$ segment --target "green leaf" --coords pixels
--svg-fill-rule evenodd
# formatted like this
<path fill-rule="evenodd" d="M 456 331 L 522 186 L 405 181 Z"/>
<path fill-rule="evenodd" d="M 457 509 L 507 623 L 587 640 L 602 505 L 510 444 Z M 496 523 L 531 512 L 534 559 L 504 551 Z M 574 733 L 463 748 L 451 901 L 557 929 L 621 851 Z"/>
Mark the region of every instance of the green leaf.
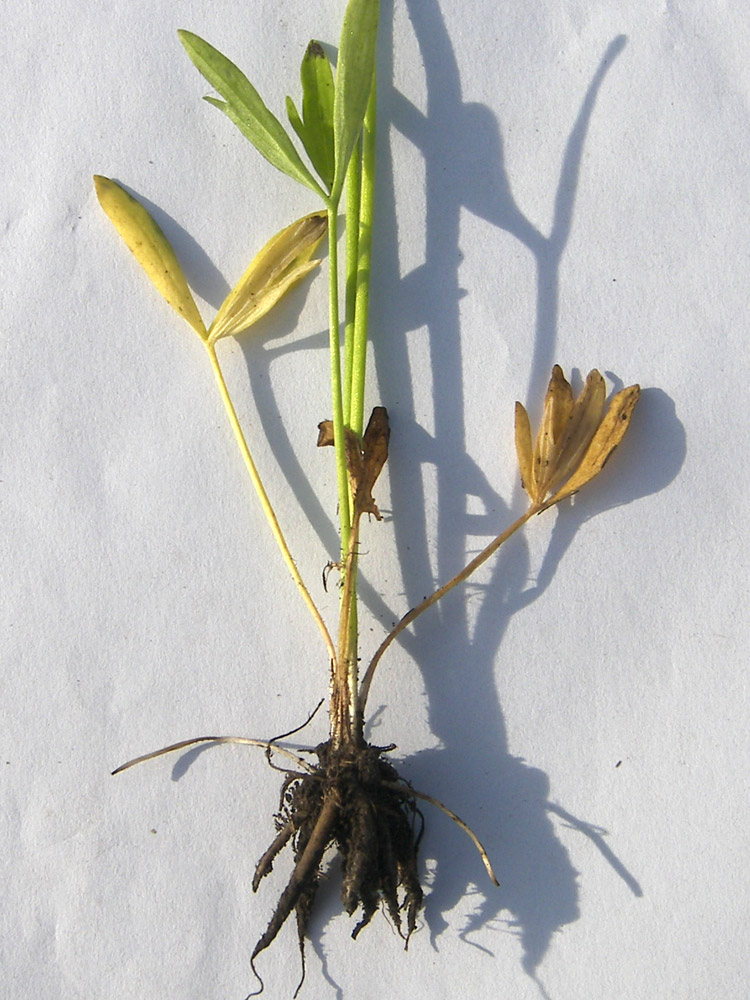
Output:
<path fill-rule="evenodd" d="M 205 327 L 174 251 L 161 229 L 145 208 L 116 182 L 100 175 L 95 175 L 94 180 L 97 197 L 101 206 L 131 251 L 154 285 L 170 306 L 184 318 L 204 341 L 207 335 Z"/>
<path fill-rule="evenodd" d="M 206 99 L 224 112 L 272 165 L 289 176 L 320 194 L 325 200 L 326 196 L 301 159 L 291 140 L 279 121 L 266 106 L 255 89 L 238 67 L 207 42 L 191 32 L 180 30 L 178 35 L 190 59 L 215 90 L 224 98 L 224 102 L 211 98 Z"/>
<path fill-rule="evenodd" d="M 307 140 L 305 128 L 298 111 L 291 97 L 287 96 L 286 103 L 287 116 L 289 121 L 303 145 L 307 148 Z"/>
<path fill-rule="evenodd" d="M 303 92 L 303 104 L 302 111 L 306 136 L 305 147 L 317 172 L 329 191 L 333 182 L 334 164 L 333 114 L 335 89 L 331 65 L 323 48 L 319 42 L 312 40 L 309 44 L 302 61 L 300 74 Z"/>
<path fill-rule="evenodd" d="M 341 193 L 349 161 L 361 130 L 374 77 L 379 10 L 379 0 L 350 0 L 344 16 L 338 58 L 333 114 L 335 169 L 331 197 L 335 204 Z"/>

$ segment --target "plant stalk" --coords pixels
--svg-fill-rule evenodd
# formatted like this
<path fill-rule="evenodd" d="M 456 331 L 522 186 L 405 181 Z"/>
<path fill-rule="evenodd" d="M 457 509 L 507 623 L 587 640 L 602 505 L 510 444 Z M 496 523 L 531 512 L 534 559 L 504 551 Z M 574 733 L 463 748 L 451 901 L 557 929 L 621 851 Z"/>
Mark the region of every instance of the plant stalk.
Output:
<path fill-rule="evenodd" d="M 370 295 L 375 184 L 376 98 L 376 77 L 373 73 L 373 82 L 363 126 L 362 141 L 361 184 L 359 199 L 358 252 L 355 289 L 355 302 L 351 374 L 349 425 L 360 437 L 364 429 L 364 403 L 367 343 L 369 328 L 369 299 Z"/>
<path fill-rule="evenodd" d="M 374 672 L 382 656 L 395 638 L 426 610 L 435 604 L 453 588 L 464 581 L 480 566 L 496 552 L 498 548 L 514 534 L 533 516 L 543 510 L 543 504 L 535 503 L 503 532 L 499 535 L 455 576 L 405 615 L 383 641 L 374 655 L 363 678 L 359 693 L 360 712 L 364 712 Z"/>
<path fill-rule="evenodd" d="M 222 400 L 238 445 L 251 480 L 258 496 L 262 509 L 288 568 L 323 637 L 332 663 L 336 661 L 336 652 L 329 632 L 316 605 L 302 579 L 282 532 L 274 510 L 270 502 L 243 433 L 218 360 L 214 346 L 206 344 L 206 347 Z"/>
<path fill-rule="evenodd" d="M 351 419 L 351 402 L 354 349 L 354 330 L 359 268 L 360 205 L 362 162 L 362 137 L 356 144 L 347 172 L 346 188 L 345 239 L 346 254 L 345 259 L 345 322 L 344 345 L 344 383 L 343 390 L 344 422 L 346 426 L 353 427 Z"/>
<path fill-rule="evenodd" d="M 338 272 L 338 221 L 337 214 L 338 202 L 329 204 L 328 212 L 329 262 L 329 331 L 332 404 L 332 419 L 333 425 L 341 542 L 340 555 L 342 563 L 342 572 L 346 572 L 343 566 L 348 550 L 351 525 L 351 501 L 346 462 L 341 362 Z"/>
<path fill-rule="evenodd" d="M 362 740 L 361 714 L 358 703 L 358 671 L 356 631 L 352 642 L 352 619 L 356 612 L 356 564 L 361 514 L 355 511 L 350 534 L 349 547 L 342 571 L 342 583 L 338 643 L 338 652 L 332 696 L 331 719 L 331 738 L 335 746 L 350 744 L 360 745 Z"/>
<path fill-rule="evenodd" d="M 336 455 L 340 516 L 345 507 L 348 513 L 347 532 L 342 518 L 341 595 L 337 658 L 331 684 L 331 738 L 334 745 L 362 743 L 362 717 L 358 702 L 359 681 L 358 668 L 358 607 L 357 600 L 359 528 L 361 513 L 355 510 L 346 465 L 346 443 L 344 427 L 351 428 L 361 440 L 363 427 L 372 235 L 374 207 L 376 90 L 374 73 L 362 133 L 347 169 L 346 246 L 345 274 L 346 290 L 344 353 L 343 415 L 340 427 L 336 420 L 336 372 L 340 373 L 340 361 L 334 358 L 334 328 L 338 330 L 338 260 L 333 248 L 336 237 L 335 223 L 332 233 L 329 214 L 331 301 L 332 384 L 334 399 L 334 440 L 337 450 Z M 340 342 L 336 336 L 336 350 Z"/>

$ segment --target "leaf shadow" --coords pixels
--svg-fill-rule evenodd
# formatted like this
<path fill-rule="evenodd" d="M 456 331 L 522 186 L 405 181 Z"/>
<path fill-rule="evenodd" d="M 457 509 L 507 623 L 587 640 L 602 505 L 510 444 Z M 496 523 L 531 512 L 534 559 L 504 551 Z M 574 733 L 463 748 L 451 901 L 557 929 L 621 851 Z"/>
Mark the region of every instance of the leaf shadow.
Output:
<path fill-rule="evenodd" d="M 555 197 L 553 222 L 548 237 L 539 232 L 516 206 L 505 167 L 501 128 L 490 109 L 463 101 L 458 67 L 437 0 L 405 0 L 420 50 L 428 87 L 424 114 L 393 88 L 392 38 L 381 39 L 385 64 L 380 66 L 381 133 L 388 123 L 416 145 L 424 159 L 426 183 L 425 264 L 401 278 L 388 136 L 381 141 L 372 324 L 379 332 L 375 345 L 377 372 L 394 420 L 389 474 L 407 609 L 463 565 L 473 536 L 493 534 L 516 516 L 466 454 L 459 304 L 460 214 L 468 210 L 513 236 L 532 252 L 536 269 L 536 325 L 529 380 L 529 396 L 541 396 L 553 362 L 557 335 L 560 265 L 571 228 L 581 160 L 589 122 L 607 72 L 627 42 L 622 35 L 611 41 L 592 76 L 568 136 Z M 563 817 L 590 839 L 630 893 L 641 895 L 639 883 L 598 832 L 551 801 L 548 775 L 509 753 L 503 712 L 496 689 L 496 656 L 510 618 L 545 591 L 581 524 L 599 512 L 663 488 L 677 473 L 685 454 L 684 433 L 668 396 L 648 389 L 618 460 L 629 474 L 594 483 L 582 500 L 559 512 L 535 586 L 527 587 L 529 560 L 525 541 L 516 537 L 494 562 L 489 586 L 454 592 L 399 638 L 402 649 L 421 671 L 431 729 L 440 745 L 410 757 L 402 769 L 415 786 L 441 798 L 479 831 L 499 875 L 500 889 L 477 889 L 479 902 L 462 933 L 466 936 L 507 912 L 506 927 L 521 940 L 523 968 L 544 992 L 536 974 L 556 931 L 580 917 L 579 876 L 549 817 Z M 423 853 L 437 863 L 437 873 L 424 915 L 434 944 L 447 924 L 447 915 L 474 887 L 486 885 L 478 857 L 462 833 L 441 816 L 428 824 Z M 427 331 L 430 371 L 418 375 L 430 379 L 435 406 L 433 435 L 418 426 L 407 337 L 421 328 Z M 634 471 L 627 456 L 645 435 L 645 420 L 659 426 L 660 455 Z M 424 508 L 437 499 L 437 556 L 432 567 Z M 466 513 L 468 496 L 479 497 L 487 514 L 477 519 Z M 430 465 L 436 478 L 435 495 L 427 495 L 422 470 Z M 389 2 L 383 23 L 392 31 L 392 6 Z M 467 783 L 465 775 L 478 770 L 482 779 Z"/>

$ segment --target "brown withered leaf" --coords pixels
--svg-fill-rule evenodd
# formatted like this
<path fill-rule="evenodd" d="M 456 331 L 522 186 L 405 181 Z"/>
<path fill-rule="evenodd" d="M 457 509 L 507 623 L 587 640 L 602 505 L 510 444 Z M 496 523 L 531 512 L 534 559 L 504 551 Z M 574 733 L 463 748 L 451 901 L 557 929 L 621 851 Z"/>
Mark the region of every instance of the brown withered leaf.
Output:
<path fill-rule="evenodd" d="M 354 485 L 355 509 L 362 513 L 371 513 L 379 520 L 383 519 L 372 497 L 372 489 L 383 468 L 388 456 L 388 448 L 390 432 L 386 407 L 374 407 L 362 441 L 362 471 L 358 482 Z"/>
<path fill-rule="evenodd" d="M 598 475 L 626 433 L 640 395 L 640 386 L 632 385 L 615 394 L 579 465 L 568 481 L 548 502 L 546 506 L 550 506 L 572 495 Z"/>
<path fill-rule="evenodd" d="M 388 415 L 385 407 L 374 407 L 362 440 L 349 428 L 345 428 L 346 444 L 346 463 L 354 504 L 355 514 L 369 513 L 382 520 L 379 510 L 372 496 L 372 490 L 388 457 L 389 429 Z M 333 422 L 329 419 L 318 423 L 319 434 L 317 443 L 318 447 L 334 446 Z"/>
<path fill-rule="evenodd" d="M 319 433 L 317 443 L 317 447 L 334 446 L 333 420 L 324 420 L 319 423 L 318 426 Z"/>
<path fill-rule="evenodd" d="M 356 433 L 347 427 L 345 431 L 345 445 L 346 465 L 353 497 L 356 499 L 364 474 L 364 457 L 361 443 Z"/>

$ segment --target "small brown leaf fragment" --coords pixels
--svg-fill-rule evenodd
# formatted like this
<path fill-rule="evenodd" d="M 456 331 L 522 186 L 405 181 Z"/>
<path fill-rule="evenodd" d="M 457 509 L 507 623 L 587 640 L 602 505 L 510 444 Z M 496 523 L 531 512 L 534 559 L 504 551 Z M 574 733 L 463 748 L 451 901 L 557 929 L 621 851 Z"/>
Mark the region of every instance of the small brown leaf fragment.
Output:
<path fill-rule="evenodd" d="M 372 496 L 372 490 L 380 474 L 387 459 L 390 433 L 387 410 L 383 407 L 374 407 L 362 441 L 362 470 L 357 484 L 353 488 L 355 500 L 355 511 L 372 514 L 379 520 L 383 519 Z"/>
<path fill-rule="evenodd" d="M 333 420 L 324 420 L 318 424 L 319 433 L 317 443 L 317 447 L 334 446 Z"/>
<path fill-rule="evenodd" d="M 357 434 L 349 428 L 345 428 L 345 449 L 347 472 L 348 472 L 352 493 L 355 498 L 360 489 L 364 476 L 364 457 L 361 443 Z"/>
<path fill-rule="evenodd" d="M 390 434 L 388 415 L 386 407 L 374 407 L 363 438 L 363 447 L 365 467 L 365 471 L 369 485 L 372 487 L 381 473 L 387 459 Z"/>
<path fill-rule="evenodd" d="M 349 428 L 345 429 L 345 446 L 347 470 L 354 503 L 354 511 L 359 514 L 368 513 L 373 515 L 379 520 L 383 520 L 372 496 L 372 489 L 382 470 L 388 456 L 388 448 L 390 433 L 387 411 L 385 407 L 374 407 L 362 440 Z M 317 443 L 318 447 L 330 446 L 334 445 L 333 421 L 325 420 L 318 424 L 319 434 Z"/>

